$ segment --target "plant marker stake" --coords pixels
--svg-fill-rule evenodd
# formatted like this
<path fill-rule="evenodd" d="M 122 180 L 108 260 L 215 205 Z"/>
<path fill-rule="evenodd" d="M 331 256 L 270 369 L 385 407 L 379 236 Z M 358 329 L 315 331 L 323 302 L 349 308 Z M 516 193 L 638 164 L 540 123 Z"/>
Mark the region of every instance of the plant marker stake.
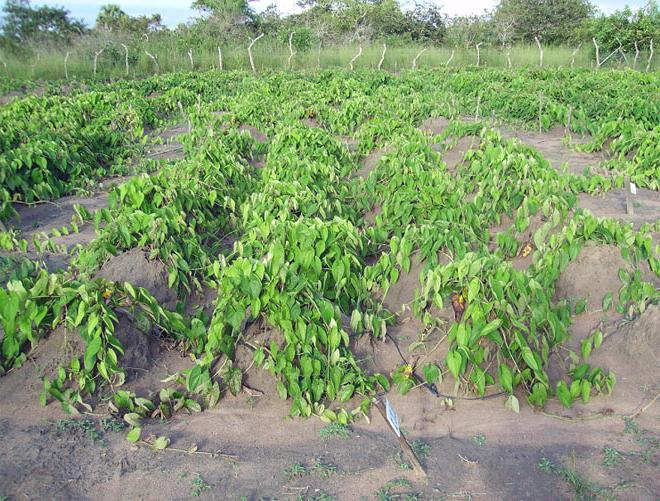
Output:
<path fill-rule="evenodd" d="M 636 186 L 631 182 L 629 177 L 625 177 L 626 191 L 626 210 L 628 215 L 633 217 L 634 213 L 633 196 L 636 192 Z"/>
<path fill-rule="evenodd" d="M 377 399 L 374 405 L 379 411 L 391 430 L 397 437 L 400 447 L 406 455 L 411 463 L 416 474 L 422 477 L 426 478 L 427 474 L 416 455 L 405 436 L 398 428 L 395 428 L 388 417 L 388 408 L 389 406 L 390 413 L 396 415 L 387 401 L 387 407 L 386 406 L 381 399 Z"/>

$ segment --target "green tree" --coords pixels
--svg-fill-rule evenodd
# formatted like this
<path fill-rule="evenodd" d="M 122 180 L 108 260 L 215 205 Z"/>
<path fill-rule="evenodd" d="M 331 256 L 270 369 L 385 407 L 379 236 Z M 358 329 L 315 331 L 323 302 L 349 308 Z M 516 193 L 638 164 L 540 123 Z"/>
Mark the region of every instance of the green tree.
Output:
<path fill-rule="evenodd" d="M 595 37 L 604 51 L 613 51 L 618 47 L 620 41 L 625 51 L 634 51 L 634 45 L 637 41 L 639 49 L 647 48 L 650 40 L 660 41 L 660 10 L 656 1 L 651 0 L 643 7 L 634 12 L 627 6 L 623 9 L 606 16 L 602 15 L 587 21 L 583 27 L 583 36 L 587 41 Z"/>
<path fill-rule="evenodd" d="M 7 0 L 2 9 L 3 14 L 1 23 L 2 35 L 2 42 L 5 47 L 17 49 L 24 47 L 26 43 L 45 42 L 60 44 L 70 43 L 71 39 L 75 36 L 83 34 L 86 30 L 84 22 L 70 17 L 70 12 L 64 8 L 46 6 L 32 7 L 29 0 Z"/>
<path fill-rule="evenodd" d="M 107 31 L 129 33 L 139 34 L 157 30 L 162 27 L 162 20 L 160 14 L 154 14 L 150 16 L 131 16 L 124 12 L 117 4 L 108 4 L 101 7 L 96 19 L 96 28 Z"/>
<path fill-rule="evenodd" d="M 578 36 L 580 28 L 586 20 L 593 16 L 595 12 L 595 8 L 589 0 L 501 0 L 494 12 L 493 21 L 501 21 L 505 26 L 512 22 L 512 39 L 528 42 L 533 42 L 535 37 L 539 37 L 546 44 L 559 44 L 571 42 Z"/>
<path fill-rule="evenodd" d="M 427 42 L 439 44 L 444 41 L 447 29 L 447 16 L 443 14 L 440 6 L 428 3 L 416 3 L 414 8 L 406 12 L 405 16 L 406 20 L 406 29 L 410 34 L 413 41 L 420 42 Z"/>

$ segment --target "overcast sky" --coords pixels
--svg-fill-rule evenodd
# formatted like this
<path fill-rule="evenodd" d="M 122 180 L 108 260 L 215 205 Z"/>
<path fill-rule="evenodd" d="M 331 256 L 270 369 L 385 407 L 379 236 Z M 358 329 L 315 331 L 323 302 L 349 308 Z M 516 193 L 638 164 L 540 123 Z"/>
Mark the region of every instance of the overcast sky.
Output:
<path fill-rule="evenodd" d="M 45 4 L 63 6 L 69 10 L 75 18 L 83 18 L 88 25 L 93 25 L 100 6 L 109 3 L 119 4 L 123 10 L 132 15 L 161 13 L 164 24 L 175 27 L 178 23 L 186 21 L 195 14 L 188 6 L 193 0 L 75 0 L 45 1 L 33 0 L 33 5 L 40 5 Z M 444 6 L 443 11 L 451 16 L 458 15 L 480 14 L 486 9 L 491 9 L 497 4 L 497 0 L 437 0 L 433 2 Z M 262 10 L 271 3 L 275 3 L 280 11 L 284 13 L 297 12 L 296 0 L 256 0 L 250 3 L 257 11 Z M 646 4 L 646 0 L 631 0 L 624 2 L 617 0 L 594 0 L 595 4 L 603 11 L 607 13 L 622 8 L 626 3 L 634 8 L 640 7 Z"/>

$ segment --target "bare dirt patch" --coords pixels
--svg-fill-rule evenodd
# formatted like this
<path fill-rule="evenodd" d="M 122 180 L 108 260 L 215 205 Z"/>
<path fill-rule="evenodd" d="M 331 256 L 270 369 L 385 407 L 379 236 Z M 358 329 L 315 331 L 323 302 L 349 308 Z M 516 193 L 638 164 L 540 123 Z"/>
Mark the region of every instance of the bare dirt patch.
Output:
<path fill-rule="evenodd" d="M 451 122 L 450 120 L 444 117 L 436 117 L 434 118 L 429 118 L 423 121 L 419 128 L 423 132 L 433 135 L 438 135 L 442 133 Z"/>
<path fill-rule="evenodd" d="M 442 153 L 442 158 L 446 165 L 446 168 L 449 173 L 454 173 L 460 164 L 464 159 L 466 154 L 468 151 L 478 149 L 481 142 L 481 139 L 477 136 L 469 136 L 471 135 L 462 137 L 453 145 L 447 151 Z"/>
<path fill-rule="evenodd" d="M 609 292 L 616 298 L 617 292 L 622 286 L 618 273 L 620 269 L 629 271 L 633 268 L 621 255 L 619 248 L 613 245 L 598 245 L 589 243 L 582 248 L 576 259 L 570 262 L 557 281 L 555 292 L 555 300 L 565 299 L 572 304 L 583 298 L 587 298 L 587 311 L 600 309 L 602 305 L 602 299 Z"/>
<path fill-rule="evenodd" d="M 189 132 L 187 125 L 181 124 L 175 126 L 169 127 L 157 134 L 150 136 L 153 139 L 161 139 L 160 143 L 150 145 L 147 150 L 146 154 L 147 158 L 163 160 L 179 160 L 185 157 L 183 144 L 176 138 Z"/>
<path fill-rule="evenodd" d="M 354 177 L 359 177 L 365 180 L 369 175 L 378 165 L 383 156 L 387 153 L 387 150 L 383 148 L 379 148 L 372 151 L 362 160 L 360 169 L 355 172 Z"/>
<path fill-rule="evenodd" d="M 633 201 L 633 215 L 628 214 L 626 208 L 626 188 L 612 189 L 600 195 L 579 194 L 577 207 L 587 209 L 595 216 L 601 218 L 613 218 L 621 221 L 632 222 L 636 228 L 647 222 L 652 223 L 658 220 L 660 216 L 660 193 L 647 189 L 637 188 L 637 195 L 632 195 Z"/>
<path fill-rule="evenodd" d="M 556 127 L 540 133 L 519 130 L 505 127 L 498 128 L 501 135 L 505 138 L 514 138 L 535 149 L 556 169 L 560 169 L 567 163 L 569 173 L 578 174 L 578 175 L 597 167 L 602 161 L 607 160 L 607 156 L 601 152 L 588 153 L 578 152 L 572 149 L 563 142 L 565 134 L 564 128 Z"/>

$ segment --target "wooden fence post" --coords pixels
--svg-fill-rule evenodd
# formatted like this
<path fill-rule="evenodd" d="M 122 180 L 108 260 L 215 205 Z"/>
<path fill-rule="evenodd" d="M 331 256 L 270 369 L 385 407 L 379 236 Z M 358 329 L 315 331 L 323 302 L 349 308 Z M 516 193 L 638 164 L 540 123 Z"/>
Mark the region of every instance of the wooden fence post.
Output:
<path fill-rule="evenodd" d="M 416 69 L 417 65 L 417 61 L 420 56 L 427 50 L 427 48 L 423 48 L 415 57 L 412 62 L 412 69 Z"/>
<path fill-rule="evenodd" d="M 378 70 L 380 70 L 382 69 L 382 65 L 384 61 L 385 56 L 387 49 L 386 45 L 387 44 L 383 43 L 383 49 L 380 60 L 378 64 Z"/>
<path fill-rule="evenodd" d="M 256 74 L 257 72 L 254 64 L 252 52 L 252 48 L 255 43 L 265 35 L 262 33 L 254 39 L 251 42 L 248 47 L 248 53 L 251 67 L 252 71 Z"/>
<path fill-rule="evenodd" d="M 125 52 L 125 64 L 126 76 L 130 75 L 129 74 L 129 66 L 128 55 L 129 57 L 128 47 L 124 44 L 122 42 L 121 46 L 124 48 Z"/>
<path fill-rule="evenodd" d="M 477 57 L 476 66 L 479 67 L 480 65 L 480 46 L 481 46 L 483 42 L 481 42 L 475 45 L 476 49 Z"/>
<path fill-rule="evenodd" d="M 154 55 L 145 50 L 145 54 L 152 60 L 155 65 L 156 70 L 156 74 L 159 74 L 159 66 L 157 58 L 158 57 Z"/>
<path fill-rule="evenodd" d="M 95 78 L 97 74 L 97 64 L 98 56 L 102 54 L 104 50 L 104 48 L 103 48 L 100 50 L 95 52 L 95 54 L 93 62 L 93 74 Z"/>
<path fill-rule="evenodd" d="M 349 64 L 350 70 L 353 70 L 354 68 L 354 62 L 361 56 L 362 52 L 362 46 L 360 46 L 359 49 L 358 53 L 352 58 Z"/>
<path fill-rule="evenodd" d="M 67 63 L 71 53 L 68 50 L 65 56 L 64 63 L 65 79 L 69 79 L 68 71 L 68 67 Z"/>
<path fill-rule="evenodd" d="M 539 66 L 542 67 L 543 67 L 543 62 L 544 54 L 543 49 L 540 42 L 539 38 L 537 36 L 533 37 L 535 38 L 536 43 L 539 50 Z"/>
<path fill-rule="evenodd" d="M 289 44 L 289 53 L 290 51 L 289 57 L 287 61 L 287 69 L 290 69 L 291 63 L 291 61 L 295 53 L 293 50 L 292 43 L 293 36 L 295 32 L 292 31 L 289 35 L 288 46 Z"/>

